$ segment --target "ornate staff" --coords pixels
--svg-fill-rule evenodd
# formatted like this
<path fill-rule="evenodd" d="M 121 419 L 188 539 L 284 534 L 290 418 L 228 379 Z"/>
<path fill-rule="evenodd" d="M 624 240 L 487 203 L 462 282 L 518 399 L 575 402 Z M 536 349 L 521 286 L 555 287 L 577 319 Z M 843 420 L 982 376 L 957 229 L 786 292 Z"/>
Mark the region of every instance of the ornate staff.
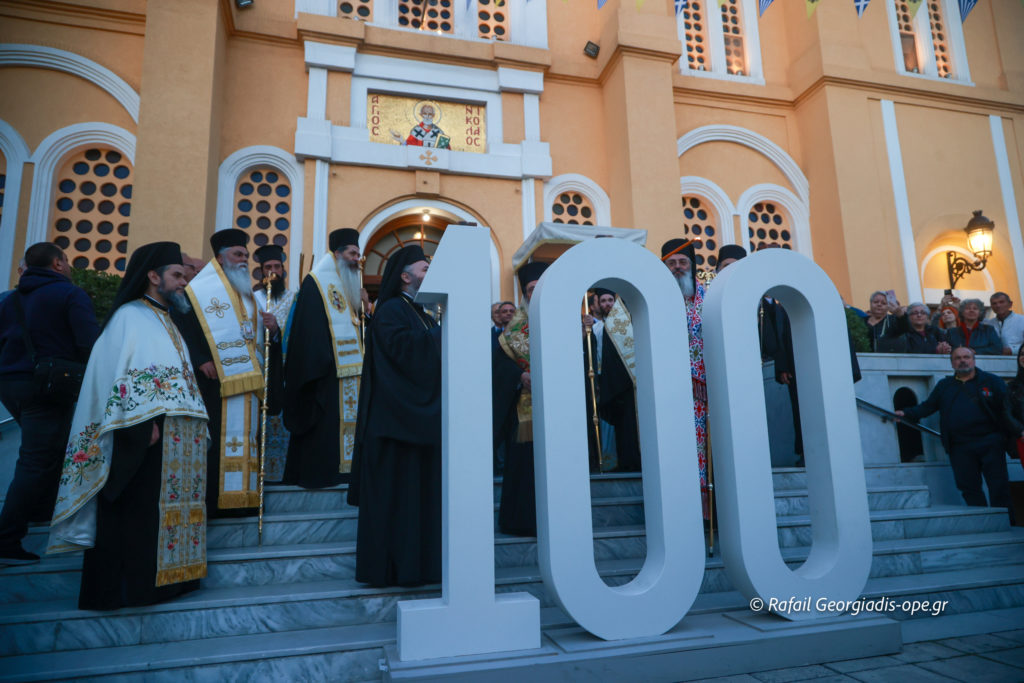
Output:
<path fill-rule="evenodd" d="M 586 327 L 587 347 L 588 377 L 591 393 L 592 422 L 595 436 L 599 462 L 599 471 L 603 473 L 603 451 L 601 442 L 597 402 L 595 384 L 595 374 L 593 354 L 592 331 L 592 327 Z M 586 294 L 582 307 L 583 316 L 588 314 L 587 303 L 590 292 Z"/>
<path fill-rule="evenodd" d="M 706 466 L 709 521 L 708 551 L 710 556 L 714 557 L 714 487 L 713 464 L 711 442 L 710 429 L 706 427 Z M 715 277 L 715 272 L 710 270 L 703 271 L 698 271 L 696 276 L 706 288 Z"/>
<path fill-rule="evenodd" d="M 270 345 L 270 330 L 264 325 L 265 336 L 264 343 L 264 364 L 263 373 L 264 389 L 261 404 L 261 428 L 258 488 L 259 505 L 258 510 L 258 545 L 262 545 L 264 503 L 264 486 L 266 453 L 266 435 L 269 389 Z M 263 280 L 267 299 L 266 312 L 270 312 L 271 304 L 271 282 L 277 278 L 274 274 L 267 274 Z"/>
<path fill-rule="evenodd" d="M 364 273 L 364 268 L 366 259 L 363 256 L 358 263 L 360 279 L 360 310 L 359 315 L 360 343 L 361 347 L 365 348 L 365 322 L 366 314 L 364 301 L 362 297 Z"/>

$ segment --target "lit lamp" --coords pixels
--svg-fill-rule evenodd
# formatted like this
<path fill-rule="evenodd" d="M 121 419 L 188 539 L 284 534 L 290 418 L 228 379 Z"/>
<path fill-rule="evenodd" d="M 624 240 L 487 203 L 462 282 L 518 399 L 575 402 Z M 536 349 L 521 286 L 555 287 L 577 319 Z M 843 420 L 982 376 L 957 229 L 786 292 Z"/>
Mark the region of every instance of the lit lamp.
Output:
<path fill-rule="evenodd" d="M 977 260 L 973 263 L 953 251 L 946 251 L 950 289 L 955 288 L 957 282 L 968 273 L 984 270 L 992 253 L 994 223 L 982 214 L 981 210 L 976 210 L 964 230 L 967 236 L 968 249 Z"/>

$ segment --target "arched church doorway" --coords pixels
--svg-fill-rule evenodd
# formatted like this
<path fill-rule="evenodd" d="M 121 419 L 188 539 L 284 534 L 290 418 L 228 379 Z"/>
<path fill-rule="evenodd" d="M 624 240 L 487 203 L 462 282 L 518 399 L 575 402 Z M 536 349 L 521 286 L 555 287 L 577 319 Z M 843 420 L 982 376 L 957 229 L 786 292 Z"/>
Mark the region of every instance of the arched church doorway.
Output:
<path fill-rule="evenodd" d="M 376 300 L 384 270 L 389 257 L 403 247 L 414 244 L 418 244 L 429 258 L 433 256 L 445 229 L 453 220 L 426 209 L 397 217 L 384 224 L 373 234 L 364 250 L 363 283 L 372 301 Z"/>
<path fill-rule="evenodd" d="M 375 301 L 387 260 L 397 250 L 409 244 L 419 244 L 428 257 L 432 257 L 447 226 L 455 223 L 474 224 L 490 232 L 490 228 L 482 217 L 461 206 L 439 199 L 426 199 L 415 198 L 403 200 L 379 210 L 360 225 L 360 248 L 364 258 L 363 271 L 363 281 L 371 300 Z M 501 296 L 500 276 L 501 272 L 498 247 L 491 232 L 490 254 L 492 298 L 496 300 Z"/>

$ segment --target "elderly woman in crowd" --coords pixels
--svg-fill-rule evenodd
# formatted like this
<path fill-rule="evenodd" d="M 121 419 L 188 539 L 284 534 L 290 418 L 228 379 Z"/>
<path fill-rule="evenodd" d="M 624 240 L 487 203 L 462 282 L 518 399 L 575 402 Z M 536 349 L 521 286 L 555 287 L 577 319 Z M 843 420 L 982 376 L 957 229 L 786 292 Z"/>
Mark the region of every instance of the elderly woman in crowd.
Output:
<path fill-rule="evenodd" d="M 894 347 L 895 351 L 903 353 L 928 354 L 947 354 L 951 352 L 952 348 L 948 342 L 946 333 L 929 323 L 930 311 L 926 305 L 918 302 L 910 304 L 906 309 L 906 314 L 909 330 L 895 339 Z"/>
<path fill-rule="evenodd" d="M 973 349 L 977 355 L 1002 355 L 1002 342 L 996 329 L 988 325 L 980 324 L 985 308 L 982 301 L 978 299 L 967 299 L 962 302 L 959 309 L 960 325 L 947 331 L 949 342 L 954 349 L 963 346 Z"/>
<path fill-rule="evenodd" d="M 871 351 L 882 352 L 894 350 L 895 338 L 908 331 L 906 320 L 905 311 L 895 300 L 890 304 L 886 292 L 876 291 L 870 297 L 870 305 L 867 317 L 864 321 L 868 329 Z"/>

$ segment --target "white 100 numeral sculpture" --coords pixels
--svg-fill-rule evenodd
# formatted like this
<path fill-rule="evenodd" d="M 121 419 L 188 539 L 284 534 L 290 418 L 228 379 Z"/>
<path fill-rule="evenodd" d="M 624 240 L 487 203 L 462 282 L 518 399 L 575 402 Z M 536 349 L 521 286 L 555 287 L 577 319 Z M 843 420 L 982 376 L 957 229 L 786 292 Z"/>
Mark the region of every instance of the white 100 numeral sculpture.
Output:
<path fill-rule="evenodd" d="M 614 239 L 594 239 L 573 246 L 545 272 L 531 299 L 530 312 L 538 518 L 538 554 L 546 589 L 581 627 L 606 640 L 664 634 L 684 617 L 698 593 L 704 570 L 704 551 L 690 384 L 689 351 L 683 299 L 670 273 L 653 254 L 638 245 Z M 704 302 L 703 329 L 724 563 L 733 585 L 747 597 L 856 599 L 865 584 L 871 560 L 871 535 L 844 316 L 838 293 L 823 271 L 807 258 L 782 250 L 767 250 L 733 264 L 714 281 Z M 414 660 L 540 647 L 539 601 L 527 593 L 495 595 L 494 571 L 489 310 L 489 231 L 478 227 L 448 226 L 416 301 L 443 303 L 443 597 L 398 603 L 399 658 Z M 623 586 L 609 587 L 598 574 L 593 552 L 580 313 L 584 291 L 595 284 L 618 291 L 632 316 L 636 346 L 637 404 L 642 456 L 647 555 L 638 576 Z M 800 394 L 813 538 L 809 560 L 793 571 L 783 562 L 777 540 L 756 318 L 759 300 L 766 291 L 783 302 L 792 322 Z M 785 614 L 792 619 L 824 616 L 813 612 Z"/>

